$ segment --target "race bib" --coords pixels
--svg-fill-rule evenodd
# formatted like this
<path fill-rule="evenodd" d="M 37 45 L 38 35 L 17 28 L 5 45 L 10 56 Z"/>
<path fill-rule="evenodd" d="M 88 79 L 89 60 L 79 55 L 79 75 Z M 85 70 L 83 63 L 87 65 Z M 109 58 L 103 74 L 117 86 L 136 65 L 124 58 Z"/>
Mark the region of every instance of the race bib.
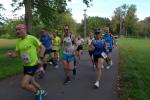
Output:
<path fill-rule="evenodd" d="M 65 52 L 71 54 L 74 52 L 74 47 L 73 46 L 69 48 L 67 48 L 66 47 Z"/>
<path fill-rule="evenodd" d="M 107 54 L 104 52 L 101 53 L 102 57 L 106 59 L 107 58 Z"/>
<path fill-rule="evenodd" d="M 29 63 L 30 61 L 30 57 L 27 53 L 23 53 L 22 55 L 21 53 L 21 57 L 24 63 Z"/>
<path fill-rule="evenodd" d="M 106 46 L 109 47 L 110 47 L 110 43 L 106 43 Z"/>

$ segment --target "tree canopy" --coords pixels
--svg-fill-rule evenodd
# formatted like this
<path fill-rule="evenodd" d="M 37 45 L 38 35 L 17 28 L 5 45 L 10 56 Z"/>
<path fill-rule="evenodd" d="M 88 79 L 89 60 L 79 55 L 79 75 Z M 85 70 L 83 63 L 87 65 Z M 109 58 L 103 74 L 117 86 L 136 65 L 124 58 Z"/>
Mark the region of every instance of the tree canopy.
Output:
<path fill-rule="evenodd" d="M 27 11 L 29 10 L 30 11 L 25 14 L 31 14 L 31 16 L 26 15 L 28 19 L 24 18 L 24 16 L 21 17 L 17 19 L 10 19 L 6 20 L 3 24 L 0 24 L 0 37 L 4 37 L 11 38 L 15 36 L 13 33 L 15 32 L 14 27 L 17 23 L 22 23 L 26 21 L 29 25 L 28 27 L 32 29 L 32 34 L 39 36 L 38 35 L 38 34 L 41 28 L 46 27 L 47 27 L 49 32 L 52 33 L 56 32 L 59 33 L 63 33 L 63 27 L 66 23 L 67 24 L 71 27 L 71 31 L 76 34 L 81 34 L 79 35 L 83 36 L 84 30 L 84 20 L 80 23 L 75 22 L 69 9 L 66 9 L 66 0 L 30 0 L 31 5 Z M 94 16 L 88 16 L 86 20 L 87 30 L 86 29 L 87 34 L 88 34 L 94 31 L 94 29 L 106 27 L 110 27 L 111 32 L 114 34 L 122 35 L 127 36 L 146 37 L 150 36 L 150 17 L 146 17 L 143 21 L 139 21 L 136 14 L 136 9 L 137 11 L 136 5 L 129 5 L 125 4 L 118 7 L 114 10 L 114 14 L 111 19 L 102 17 Z M 28 0 L 23 0 L 25 1 L 17 0 L 13 0 L 13 4 L 12 4 L 16 9 L 14 10 L 18 9 L 26 4 L 27 6 L 28 8 L 27 2 Z M 0 23 L 4 18 L 2 12 L 0 15 Z M 0 10 L 4 10 L 3 6 L 0 3 Z M 83 0 L 87 5 L 88 7 L 88 5 L 91 0 L 88 0 L 87 4 L 84 0 Z M 34 27 L 30 27 L 31 24 Z"/>
<path fill-rule="evenodd" d="M 51 21 L 54 20 L 56 21 L 57 17 L 57 15 L 56 17 L 57 13 L 61 13 L 66 11 L 67 10 L 66 8 L 67 4 L 66 2 L 68 1 L 64 0 L 22 0 L 24 1 L 16 0 L 11 0 L 13 1 L 12 6 L 16 6 L 15 7 L 14 11 L 20 9 L 20 7 L 25 6 L 25 21 L 27 26 L 28 32 L 31 32 L 32 26 L 32 14 L 35 13 L 42 19 L 43 23 L 47 24 L 51 24 Z M 93 0 L 83 0 L 83 4 L 84 2 L 87 6 L 88 7 L 89 7 L 89 3 Z M 72 0 L 68 0 L 70 1 Z"/>

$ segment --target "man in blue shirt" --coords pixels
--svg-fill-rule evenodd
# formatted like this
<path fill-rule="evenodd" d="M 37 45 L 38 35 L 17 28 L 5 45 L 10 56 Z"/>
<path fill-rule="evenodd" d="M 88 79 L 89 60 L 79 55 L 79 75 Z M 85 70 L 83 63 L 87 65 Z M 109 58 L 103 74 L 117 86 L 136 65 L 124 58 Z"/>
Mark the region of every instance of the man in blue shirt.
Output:
<path fill-rule="evenodd" d="M 49 57 L 51 53 L 51 47 L 52 43 L 50 33 L 49 35 L 46 28 L 43 28 L 40 33 L 40 40 L 44 46 L 46 50 L 45 49 L 44 58 L 44 65 L 43 66 L 46 71 L 46 69 L 48 63 Z"/>
<path fill-rule="evenodd" d="M 103 38 L 106 42 L 106 46 L 107 50 L 106 53 L 107 51 L 107 57 L 106 61 L 108 65 L 106 68 L 109 69 L 112 65 L 112 55 L 113 41 L 113 36 L 112 36 L 110 32 L 109 34 L 109 29 L 110 28 L 106 27 L 104 29 L 104 34 Z"/>

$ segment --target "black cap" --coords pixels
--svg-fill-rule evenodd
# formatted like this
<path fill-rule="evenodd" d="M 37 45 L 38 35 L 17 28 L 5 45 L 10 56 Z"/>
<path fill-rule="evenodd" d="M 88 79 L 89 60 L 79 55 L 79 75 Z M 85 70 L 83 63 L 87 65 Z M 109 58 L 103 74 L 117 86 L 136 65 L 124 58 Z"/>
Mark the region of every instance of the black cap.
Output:
<path fill-rule="evenodd" d="M 95 36 L 96 35 L 100 34 L 100 32 L 95 32 Z"/>
<path fill-rule="evenodd" d="M 101 29 L 97 29 L 97 31 L 96 29 L 94 34 L 97 35 L 101 33 L 100 30 Z"/>

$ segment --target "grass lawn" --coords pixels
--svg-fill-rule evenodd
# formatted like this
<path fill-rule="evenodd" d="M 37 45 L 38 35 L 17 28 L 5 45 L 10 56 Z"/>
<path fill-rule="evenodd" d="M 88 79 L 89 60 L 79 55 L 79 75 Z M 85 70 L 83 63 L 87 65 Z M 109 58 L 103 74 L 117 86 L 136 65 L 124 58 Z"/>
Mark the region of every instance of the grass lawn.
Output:
<path fill-rule="evenodd" d="M 150 40 L 140 39 L 121 39 L 119 40 L 120 54 L 121 58 L 120 67 L 120 75 L 121 73 L 120 86 L 121 90 L 120 91 L 120 100 L 150 100 Z"/>
<path fill-rule="evenodd" d="M 5 48 L 15 46 L 16 40 L 17 39 L 0 39 L 0 48 Z"/>
<path fill-rule="evenodd" d="M 6 55 L 6 53 L 7 51 L 15 49 L 15 40 L 0 39 L 0 79 L 5 78 L 9 76 L 15 75 L 21 72 L 22 70 L 22 66 L 20 58 L 14 58 L 16 59 L 8 58 Z"/>

